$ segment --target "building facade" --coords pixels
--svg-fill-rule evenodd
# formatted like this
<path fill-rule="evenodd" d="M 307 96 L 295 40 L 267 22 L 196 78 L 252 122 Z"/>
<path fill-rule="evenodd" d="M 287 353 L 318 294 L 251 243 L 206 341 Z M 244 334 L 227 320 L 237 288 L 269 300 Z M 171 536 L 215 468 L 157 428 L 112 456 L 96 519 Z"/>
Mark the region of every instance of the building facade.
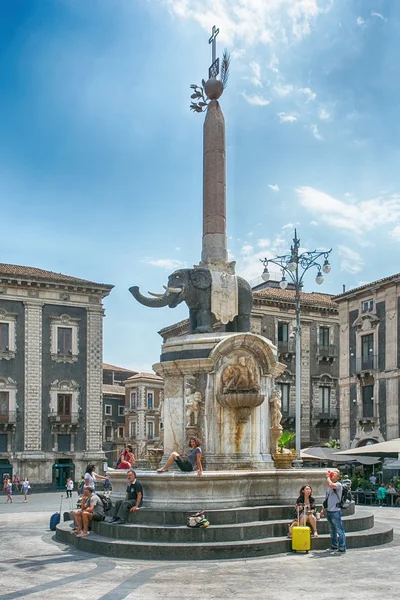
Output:
<path fill-rule="evenodd" d="M 112 467 L 116 465 L 119 456 L 124 446 L 126 434 L 125 419 L 125 390 L 124 381 L 138 372 L 117 366 L 103 363 L 103 384 L 102 388 L 103 394 L 103 450 L 106 456 L 107 463 Z"/>
<path fill-rule="evenodd" d="M 301 428 L 301 437 L 302 447 L 339 438 L 339 322 L 338 307 L 330 295 L 315 293 L 301 293 L 301 403 L 302 407 Z M 253 289 L 254 302 L 251 321 L 252 332 L 266 337 L 277 346 L 279 361 L 287 365 L 286 370 L 277 380 L 282 396 L 282 424 L 285 430 L 295 431 L 295 368 L 296 362 L 295 339 L 295 306 L 293 289 L 281 290 L 277 282 L 271 281 L 262 284 Z M 174 336 L 187 334 L 189 329 L 188 319 L 159 331 L 164 340 Z"/>
<path fill-rule="evenodd" d="M 153 373 L 137 373 L 125 381 L 125 387 L 126 393 L 125 397 L 126 429 L 126 442 L 132 445 L 135 456 L 137 460 L 144 460 L 150 451 L 162 448 L 163 438 L 162 431 L 163 379 Z"/>
<path fill-rule="evenodd" d="M 341 439 L 342 448 L 357 447 L 367 443 L 392 439 L 400 436 L 400 412 L 399 408 L 400 386 L 399 370 L 400 366 L 400 273 L 345 292 L 334 298 L 339 307 L 340 333 L 340 389 Z"/>
<path fill-rule="evenodd" d="M 101 466 L 104 458 L 102 447 L 102 387 L 103 311 L 102 301 L 110 292 L 113 286 L 89 281 L 30 267 L 0 264 L 0 473 L 12 472 L 29 479 L 36 484 L 52 483 L 56 487 L 64 487 L 66 478 L 81 474 L 89 461 Z"/>

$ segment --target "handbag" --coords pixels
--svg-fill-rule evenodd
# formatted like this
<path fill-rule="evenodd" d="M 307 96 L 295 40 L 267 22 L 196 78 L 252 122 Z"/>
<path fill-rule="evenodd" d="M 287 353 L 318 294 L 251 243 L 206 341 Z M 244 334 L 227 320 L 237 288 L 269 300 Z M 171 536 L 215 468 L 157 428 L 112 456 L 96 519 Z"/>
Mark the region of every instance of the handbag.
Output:
<path fill-rule="evenodd" d="M 328 500 L 326 497 L 325 500 L 323 502 L 323 508 L 326 510 L 328 506 Z"/>

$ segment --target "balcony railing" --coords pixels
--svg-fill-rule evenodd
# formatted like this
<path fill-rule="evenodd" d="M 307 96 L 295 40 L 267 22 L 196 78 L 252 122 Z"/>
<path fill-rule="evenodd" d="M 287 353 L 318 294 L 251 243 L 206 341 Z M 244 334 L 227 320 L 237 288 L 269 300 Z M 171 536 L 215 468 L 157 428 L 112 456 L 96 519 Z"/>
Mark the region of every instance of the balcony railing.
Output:
<path fill-rule="evenodd" d="M 324 357 L 331 358 L 329 357 L 336 358 L 338 354 L 338 350 L 336 346 L 334 345 L 319 345 L 318 348 L 317 352 L 319 356 Z"/>
<path fill-rule="evenodd" d="M 356 371 L 357 373 L 364 372 L 362 371 L 367 372 L 378 369 L 378 356 L 376 355 L 372 355 L 367 358 L 362 358 L 364 357 L 358 358 L 356 360 Z"/>
<path fill-rule="evenodd" d="M 17 418 L 17 414 L 16 411 L 8 411 L 8 412 L 4 414 L 0 414 L 0 423 L 8 423 L 12 424 L 16 423 Z"/>
<path fill-rule="evenodd" d="M 278 341 L 277 348 L 278 346 L 278 352 L 283 354 L 294 353 L 295 353 L 295 343 L 294 339 L 289 341 Z"/>
<path fill-rule="evenodd" d="M 77 424 L 79 420 L 79 413 L 72 413 L 69 415 L 60 415 L 56 413 L 52 412 L 48 414 L 49 421 L 52 423 L 62 423 Z"/>
<path fill-rule="evenodd" d="M 314 413 L 313 418 L 320 420 L 337 420 L 338 418 L 338 410 L 332 408 L 328 411 L 318 411 Z"/>

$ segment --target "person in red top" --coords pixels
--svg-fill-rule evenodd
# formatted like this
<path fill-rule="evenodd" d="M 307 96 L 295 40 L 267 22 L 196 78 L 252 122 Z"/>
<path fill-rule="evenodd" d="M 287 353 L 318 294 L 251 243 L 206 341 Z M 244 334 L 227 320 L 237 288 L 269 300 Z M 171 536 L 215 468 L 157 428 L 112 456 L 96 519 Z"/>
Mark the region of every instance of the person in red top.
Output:
<path fill-rule="evenodd" d="M 132 446 L 128 445 L 127 445 L 125 449 L 121 454 L 120 457 L 120 461 L 117 468 L 120 469 L 131 469 L 135 461 L 135 455 L 134 457 Z"/>

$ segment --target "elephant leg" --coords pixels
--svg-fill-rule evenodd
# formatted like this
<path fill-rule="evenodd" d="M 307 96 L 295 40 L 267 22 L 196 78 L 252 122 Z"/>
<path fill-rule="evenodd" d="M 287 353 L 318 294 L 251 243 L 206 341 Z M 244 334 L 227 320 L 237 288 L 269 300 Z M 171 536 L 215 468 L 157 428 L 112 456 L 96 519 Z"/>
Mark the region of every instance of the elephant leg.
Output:
<path fill-rule="evenodd" d="M 250 332 L 251 330 L 251 319 L 250 314 L 240 314 L 235 318 L 237 321 L 237 331 L 240 332 Z"/>
<path fill-rule="evenodd" d="M 190 309 L 189 312 L 190 332 L 190 333 L 194 333 L 196 331 L 197 323 L 197 319 L 196 315 L 197 311 L 193 309 Z"/>
<path fill-rule="evenodd" d="M 196 318 L 197 324 L 196 323 L 195 333 L 211 333 L 213 329 L 212 328 L 212 318 L 211 311 L 207 309 L 198 309 L 196 314 Z"/>

